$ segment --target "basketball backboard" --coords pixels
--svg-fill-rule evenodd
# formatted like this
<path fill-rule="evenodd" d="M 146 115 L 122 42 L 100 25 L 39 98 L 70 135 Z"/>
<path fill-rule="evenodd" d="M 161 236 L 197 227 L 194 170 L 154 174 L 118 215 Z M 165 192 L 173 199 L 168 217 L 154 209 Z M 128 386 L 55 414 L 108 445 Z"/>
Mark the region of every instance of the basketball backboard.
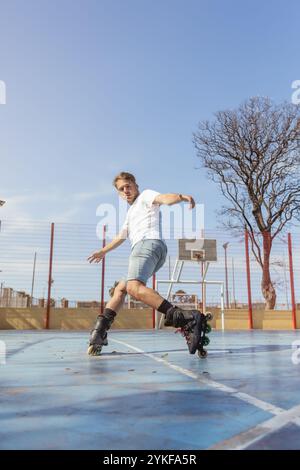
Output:
<path fill-rule="evenodd" d="M 178 259 L 184 261 L 217 261 L 217 251 L 216 240 L 212 239 L 207 239 L 202 238 L 198 239 L 179 239 L 179 254 Z"/>

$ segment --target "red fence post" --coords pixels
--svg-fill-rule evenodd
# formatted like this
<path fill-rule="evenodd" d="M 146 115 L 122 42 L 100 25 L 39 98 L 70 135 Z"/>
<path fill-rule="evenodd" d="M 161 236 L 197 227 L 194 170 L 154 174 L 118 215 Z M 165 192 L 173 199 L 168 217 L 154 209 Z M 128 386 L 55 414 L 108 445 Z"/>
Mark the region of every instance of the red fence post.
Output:
<path fill-rule="evenodd" d="M 105 274 L 105 256 L 102 260 L 102 271 L 101 290 L 101 315 L 104 311 L 104 292 Z M 104 248 L 106 244 L 106 225 L 104 225 L 103 228 L 103 241 L 102 248 Z"/>
<path fill-rule="evenodd" d="M 50 246 L 49 265 L 48 286 L 48 294 L 47 301 L 46 314 L 45 325 L 45 329 L 49 329 L 50 321 L 51 300 L 51 296 L 52 276 L 52 272 L 53 256 L 54 236 L 54 223 L 51 223 L 51 227 Z"/>
<path fill-rule="evenodd" d="M 250 266 L 249 249 L 249 235 L 247 230 L 245 230 L 245 245 L 246 263 L 247 281 L 248 301 L 249 329 L 253 329 L 253 317 L 252 307 L 251 286 Z"/>
<path fill-rule="evenodd" d="M 152 313 L 152 326 L 154 330 L 155 328 L 155 308 L 153 308 Z M 152 281 L 152 286 L 153 290 L 155 290 L 156 284 L 156 276 L 157 275 L 153 274 Z"/>
<path fill-rule="evenodd" d="M 290 281 L 291 293 L 292 313 L 292 317 L 293 329 L 296 329 L 296 308 L 295 295 L 294 282 L 293 263 L 292 244 L 291 233 L 288 233 L 288 247 L 289 261 Z"/>

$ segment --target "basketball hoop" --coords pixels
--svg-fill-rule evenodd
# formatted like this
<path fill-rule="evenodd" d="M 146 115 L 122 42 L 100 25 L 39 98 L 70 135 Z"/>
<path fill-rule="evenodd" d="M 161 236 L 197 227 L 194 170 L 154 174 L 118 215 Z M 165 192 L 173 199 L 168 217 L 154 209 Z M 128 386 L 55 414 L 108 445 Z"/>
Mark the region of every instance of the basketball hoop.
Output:
<path fill-rule="evenodd" d="M 205 280 L 210 263 L 217 261 L 217 243 L 215 239 L 207 239 L 202 238 L 198 239 L 178 239 L 178 256 L 175 262 L 172 274 L 171 274 L 170 279 L 156 279 L 155 287 L 156 291 L 160 282 L 168 285 L 166 297 L 167 300 L 171 298 L 171 293 L 172 289 L 175 284 L 200 285 L 205 289 L 210 285 L 218 285 L 220 288 L 220 301 L 222 325 L 222 329 L 224 330 L 224 283 L 220 280 Z M 203 263 L 202 280 L 193 279 L 185 280 L 181 278 L 183 267 L 186 262 L 190 262 L 194 263 L 199 262 Z M 155 317 L 155 323 L 157 330 L 162 326 L 163 316 L 158 317 L 158 313 L 156 310 Z M 206 304 L 202 297 L 203 312 L 205 313 L 205 306 Z"/>
<path fill-rule="evenodd" d="M 205 259 L 205 250 L 191 250 L 191 260 L 200 261 L 204 261 Z"/>

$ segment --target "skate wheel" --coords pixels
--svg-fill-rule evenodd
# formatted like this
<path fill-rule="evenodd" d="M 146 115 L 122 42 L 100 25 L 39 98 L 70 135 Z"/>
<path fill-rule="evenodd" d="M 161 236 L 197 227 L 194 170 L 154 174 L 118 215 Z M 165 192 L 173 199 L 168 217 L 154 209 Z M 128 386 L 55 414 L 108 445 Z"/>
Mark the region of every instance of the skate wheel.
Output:
<path fill-rule="evenodd" d="M 198 350 L 198 356 L 202 358 L 205 358 L 207 355 L 207 351 L 203 349 L 204 350 Z"/>
<path fill-rule="evenodd" d="M 210 312 L 206 314 L 206 317 L 207 321 L 211 321 L 213 318 L 212 312 L 211 314 Z"/>
<path fill-rule="evenodd" d="M 205 333 L 210 333 L 212 328 L 211 327 L 208 323 L 205 327 Z"/>
<path fill-rule="evenodd" d="M 92 355 L 93 353 L 93 349 L 94 349 L 92 345 L 88 347 L 87 353 L 88 355 Z"/>
<path fill-rule="evenodd" d="M 210 339 L 208 337 L 204 337 L 203 340 L 203 345 L 206 346 L 210 343 Z"/>
<path fill-rule="evenodd" d="M 93 345 L 90 345 L 87 351 L 87 353 L 88 355 L 97 356 L 101 354 L 102 347 Z"/>

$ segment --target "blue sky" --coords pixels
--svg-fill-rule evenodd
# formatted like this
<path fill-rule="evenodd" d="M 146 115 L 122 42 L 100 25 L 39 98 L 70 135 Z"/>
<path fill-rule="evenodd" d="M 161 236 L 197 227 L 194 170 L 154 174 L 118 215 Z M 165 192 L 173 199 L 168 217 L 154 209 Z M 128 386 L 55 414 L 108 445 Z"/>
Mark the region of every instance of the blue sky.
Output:
<path fill-rule="evenodd" d="M 192 135 L 201 119 L 211 119 L 215 111 L 238 106 L 246 98 L 256 95 L 269 96 L 278 102 L 291 99 L 291 83 L 300 78 L 299 55 L 299 29 L 300 3 L 295 1 L 268 1 L 154 0 L 74 0 L 10 0 L 1 2 L 0 31 L 0 79 L 7 84 L 7 103 L 0 106 L 0 198 L 8 201 L 1 211 L 1 219 L 23 218 L 97 224 L 96 209 L 101 202 L 116 203 L 117 197 L 111 184 L 113 178 L 121 169 L 136 174 L 141 188 L 151 188 L 159 191 L 192 194 L 198 202 L 205 204 L 206 226 L 212 228 L 217 225 L 215 213 L 222 201 L 215 186 L 207 178 L 196 157 L 192 142 Z"/>

